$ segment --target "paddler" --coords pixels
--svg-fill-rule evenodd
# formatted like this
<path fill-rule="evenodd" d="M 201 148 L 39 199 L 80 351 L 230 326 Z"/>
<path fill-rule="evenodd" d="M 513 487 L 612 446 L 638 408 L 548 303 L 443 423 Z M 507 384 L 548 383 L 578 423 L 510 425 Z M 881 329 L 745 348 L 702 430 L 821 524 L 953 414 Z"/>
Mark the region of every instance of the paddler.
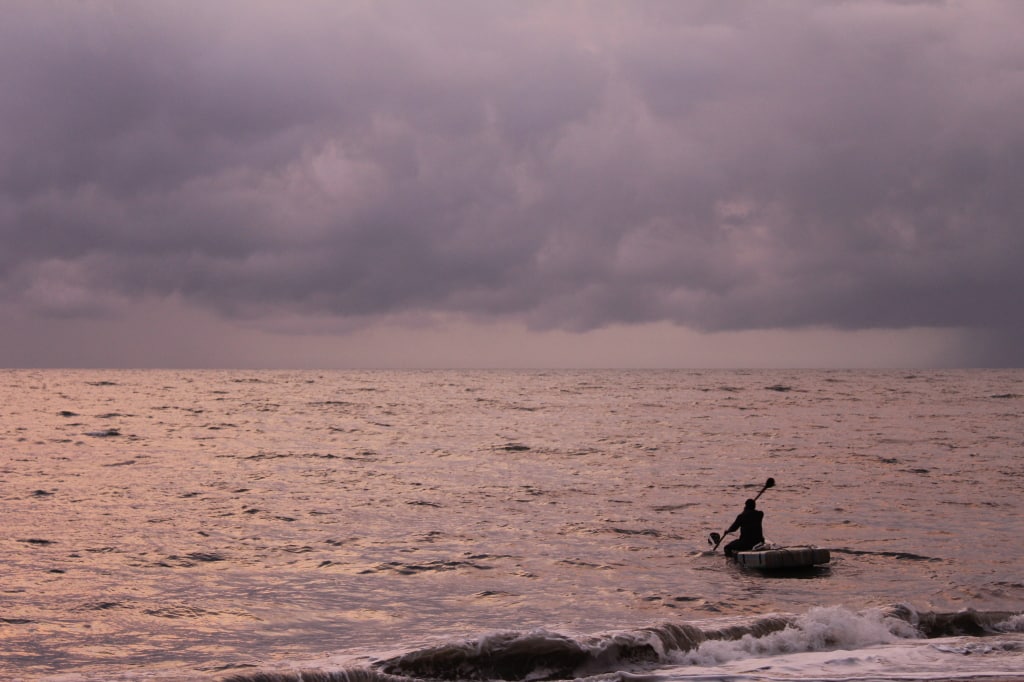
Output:
<path fill-rule="evenodd" d="M 727 544 L 724 549 L 725 556 L 730 557 L 736 552 L 749 550 L 764 542 L 762 524 L 764 513 L 756 508 L 756 503 L 754 499 L 746 499 L 744 510 L 737 516 L 733 524 L 725 531 L 724 535 L 740 530 L 740 537 Z"/>

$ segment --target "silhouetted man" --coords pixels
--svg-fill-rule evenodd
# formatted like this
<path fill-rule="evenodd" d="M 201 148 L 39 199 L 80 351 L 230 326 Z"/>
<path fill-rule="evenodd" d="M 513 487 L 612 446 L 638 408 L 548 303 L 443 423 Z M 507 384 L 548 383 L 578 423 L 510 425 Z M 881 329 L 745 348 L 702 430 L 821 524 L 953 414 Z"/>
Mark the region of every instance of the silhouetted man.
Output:
<path fill-rule="evenodd" d="M 723 535 L 740 530 L 740 537 L 727 544 L 724 549 L 725 555 L 730 558 L 735 552 L 748 550 L 764 542 L 762 523 L 764 513 L 756 509 L 756 503 L 752 498 L 745 501 L 745 508 L 737 517 L 733 524 L 727 529 Z"/>

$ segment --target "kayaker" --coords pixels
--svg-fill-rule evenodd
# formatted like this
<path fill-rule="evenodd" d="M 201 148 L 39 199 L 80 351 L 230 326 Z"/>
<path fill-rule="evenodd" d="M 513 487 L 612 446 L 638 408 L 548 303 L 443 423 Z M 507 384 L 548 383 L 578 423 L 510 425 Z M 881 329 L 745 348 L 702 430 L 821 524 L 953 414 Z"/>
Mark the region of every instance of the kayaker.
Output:
<path fill-rule="evenodd" d="M 724 549 L 725 555 L 730 558 L 735 552 L 748 550 L 764 542 L 762 524 L 764 513 L 756 508 L 756 502 L 752 499 L 746 499 L 744 510 L 737 516 L 733 524 L 725 531 L 724 535 L 740 530 L 740 537 L 727 544 Z"/>

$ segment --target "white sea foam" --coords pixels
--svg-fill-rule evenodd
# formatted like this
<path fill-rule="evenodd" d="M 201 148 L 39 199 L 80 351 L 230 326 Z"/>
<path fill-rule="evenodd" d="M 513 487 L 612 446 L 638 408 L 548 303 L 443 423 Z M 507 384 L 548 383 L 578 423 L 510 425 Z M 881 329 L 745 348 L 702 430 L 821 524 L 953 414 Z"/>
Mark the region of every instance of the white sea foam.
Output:
<path fill-rule="evenodd" d="M 916 631 L 905 621 L 887 616 L 880 610 L 872 610 L 856 613 L 842 607 L 814 607 L 806 613 L 797 617 L 791 625 L 782 630 L 759 637 L 748 634 L 737 640 L 711 640 L 703 642 L 696 650 L 678 653 L 673 657 L 676 661 L 693 665 L 713 666 L 736 660 L 795 653 L 855 649 L 893 642 L 903 638 L 916 636 Z"/>
<path fill-rule="evenodd" d="M 806 651 L 755 656 L 703 667 L 674 667 L 652 671 L 658 680 L 688 680 L 744 682 L 782 682 L 790 680 L 830 682 L 849 682 L 867 680 L 910 681 L 944 679 L 982 680 L 995 677 L 1001 681 L 1024 679 L 1024 653 L 1020 648 L 1024 643 L 1024 638 L 1014 636 L 1015 640 L 998 642 L 970 651 L 962 650 L 973 642 L 970 638 L 951 638 L 940 640 L 902 640 L 853 649 L 838 649 L 826 651 Z"/>
<path fill-rule="evenodd" d="M 1000 631 L 1007 632 L 1015 632 L 1024 633 L 1024 614 L 1018 614 L 996 624 L 995 628 Z"/>

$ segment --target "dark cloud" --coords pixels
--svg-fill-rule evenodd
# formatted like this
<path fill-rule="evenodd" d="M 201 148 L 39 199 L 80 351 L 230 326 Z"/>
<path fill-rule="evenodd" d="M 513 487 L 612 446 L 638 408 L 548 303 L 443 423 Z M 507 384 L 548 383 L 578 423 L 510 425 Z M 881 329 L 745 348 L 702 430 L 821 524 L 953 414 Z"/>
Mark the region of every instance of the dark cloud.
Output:
<path fill-rule="evenodd" d="M 464 2 L 272 2 L 7 3 L 0 33 L 0 206 L 0 298 L 31 314 L 60 317 L 114 315 L 128 302 L 173 297 L 255 325 L 286 315 L 368 322 L 379 316 L 451 313 L 484 319 L 517 318 L 538 329 L 582 330 L 663 321 L 709 331 L 822 327 L 849 329 L 932 327 L 989 330 L 991 341 L 970 362 L 1016 364 L 1024 360 L 1018 293 L 1024 286 L 1024 47 L 1019 38 L 1024 6 L 1014 2 L 585 3 Z"/>

